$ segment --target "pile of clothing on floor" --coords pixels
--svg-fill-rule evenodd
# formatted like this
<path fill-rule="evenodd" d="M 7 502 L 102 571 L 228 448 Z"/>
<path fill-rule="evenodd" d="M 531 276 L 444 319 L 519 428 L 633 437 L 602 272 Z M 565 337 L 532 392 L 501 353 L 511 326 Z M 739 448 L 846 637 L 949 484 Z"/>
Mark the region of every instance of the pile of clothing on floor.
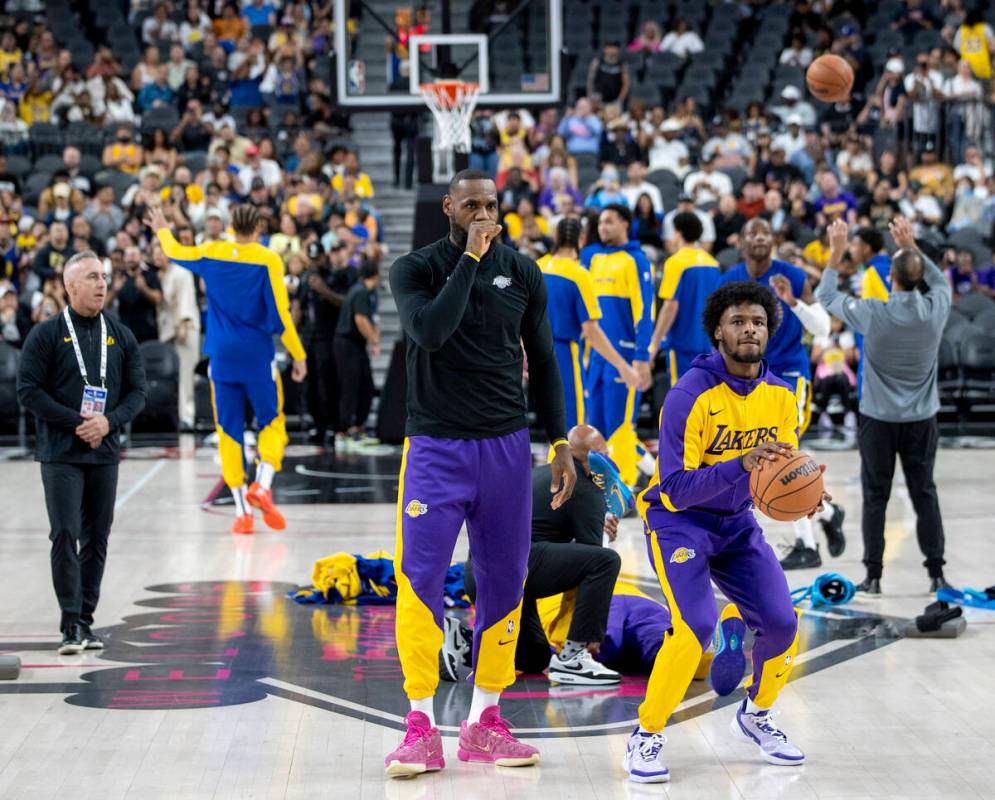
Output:
<path fill-rule="evenodd" d="M 315 561 L 312 573 L 312 586 L 289 592 L 288 597 L 301 604 L 390 605 L 395 603 L 398 589 L 392 555 L 384 550 L 364 555 L 341 552 Z M 447 607 L 466 608 L 471 606 L 464 587 L 464 567 L 462 563 L 449 566 L 444 584 L 444 602 Z"/>

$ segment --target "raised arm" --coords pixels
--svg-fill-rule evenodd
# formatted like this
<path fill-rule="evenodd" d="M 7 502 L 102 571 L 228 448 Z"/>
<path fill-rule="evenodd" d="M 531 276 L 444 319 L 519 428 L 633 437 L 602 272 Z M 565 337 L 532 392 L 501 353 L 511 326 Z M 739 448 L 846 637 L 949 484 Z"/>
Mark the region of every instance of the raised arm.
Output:
<path fill-rule="evenodd" d="M 949 311 L 952 301 L 952 288 L 944 272 L 916 246 L 911 222 L 904 217 L 899 216 L 888 226 L 896 245 L 901 249 L 913 250 L 918 253 L 923 265 L 923 279 L 929 288 L 928 301 L 945 314 Z"/>
<path fill-rule="evenodd" d="M 838 269 L 847 247 L 848 225 L 841 218 L 829 224 L 830 259 L 815 293 L 815 298 L 829 314 L 842 320 L 861 333 L 866 333 L 875 312 L 875 305 L 879 306 L 884 305 L 878 300 L 858 300 L 843 294 L 838 287 L 839 280 Z"/>
<path fill-rule="evenodd" d="M 179 243 L 173 235 L 161 207 L 156 206 L 150 208 L 144 220 L 145 224 L 155 232 L 165 255 L 169 260 L 199 275 L 201 274 L 201 264 L 202 254 L 199 246 L 185 246 Z"/>
<path fill-rule="evenodd" d="M 280 333 L 281 341 L 295 363 L 295 371 L 300 371 L 297 362 L 305 362 L 306 355 L 290 312 L 290 304 L 284 277 L 284 270 L 282 261 L 276 253 L 269 251 L 267 265 L 268 275 L 272 292 L 282 327 Z"/>

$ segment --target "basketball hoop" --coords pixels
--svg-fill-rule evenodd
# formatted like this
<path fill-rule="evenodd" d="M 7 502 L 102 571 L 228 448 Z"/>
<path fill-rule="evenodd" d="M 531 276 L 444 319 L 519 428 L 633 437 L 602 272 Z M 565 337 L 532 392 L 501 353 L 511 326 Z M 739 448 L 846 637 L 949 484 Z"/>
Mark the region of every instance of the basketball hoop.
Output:
<path fill-rule="evenodd" d="M 470 129 L 470 118 L 476 106 L 480 90 L 479 84 L 454 80 L 443 80 L 430 83 L 422 83 L 419 87 L 423 98 L 433 114 L 436 123 L 437 139 L 435 146 L 437 150 L 450 151 L 469 152 L 471 144 Z"/>

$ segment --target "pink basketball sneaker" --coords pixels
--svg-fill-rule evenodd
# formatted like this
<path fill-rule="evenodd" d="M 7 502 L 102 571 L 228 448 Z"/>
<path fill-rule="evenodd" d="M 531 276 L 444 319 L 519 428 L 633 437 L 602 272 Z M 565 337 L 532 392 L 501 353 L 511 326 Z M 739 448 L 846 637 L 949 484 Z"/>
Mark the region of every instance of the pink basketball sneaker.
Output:
<path fill-rule="evenodd" d="M 501 766 L 514 767 L 536 765 L 540 759 L 539 751 L 535 747 L 522 743 L 510 733 L 508 721 L 501 718 L 498 705 L 488 707 L 482 714 L 480 722 L 472 724 L 463 721 L 458 742 L 458 758 L 462 761 L 489 762 Z"/>
<path fill-rule="evenodd" d="M 411 711 L 405 718 L 407 732 L 400 746 L 385 758 L 385 772 L 388 777 L 409 777 L 429 771 L 439 770 L 445 767 L 441 736 L 437 728 L 432 727 L 426 714 L 419 711 Z"/>

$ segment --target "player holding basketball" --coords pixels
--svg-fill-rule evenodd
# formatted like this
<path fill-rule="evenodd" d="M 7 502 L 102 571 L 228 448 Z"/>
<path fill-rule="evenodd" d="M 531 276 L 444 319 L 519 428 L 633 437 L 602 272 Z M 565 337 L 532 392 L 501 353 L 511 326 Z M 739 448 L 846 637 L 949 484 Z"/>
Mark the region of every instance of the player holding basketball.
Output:
<path fill-rule="evenodd" d="M 641 385 L 641 378 L 612 345 L 599 324 L 601 314 L 591 275 L 578 261 L 582 228 L 581 220 L 564 217 L 557 226 L 555 251 L 539 259 L 537 263 L 542 270 L 548 293 L 548 313 L 552 330 L 554 350 L 564 386 L 567 429 L 585 423 L 584 367 L 582 357 L 582 338 L 618 372 L 621 381 L 634 390 Z"/>
<path fill-rule="evenodd" d="M 208 304 L 208 323 L 204 351 L 210 358 L 210 375 L 223 477 L 235 501 L 236 518 L 231 532 L 250 535 L 255 530 L 250 506 L 261 510 L 265 524 L 275 530 L 285 529 L 286 521 L 273 502 L 271 486 L 274 474 L 281 469 L 284 448 L 288 440 L 285 425 L 282 384 L 276 368 L 273 335 L 278 333 L 293 361 L 292 379 L 298 383 L 306 377 L 306 356 L 290 313 L 282 261 L 277 254 L 257 242 L 258 211 L 251 205 L 238 205 L 231 214 L 236 241 L 216 241 L 193 247 L 180 245 L 173 236 L 161 208 L 151 208 L 145 222 L 156 233 L 166 257 L 205 280 Z M 258 439 L 259 458 L 254 482 L 246 489 L 243 448 L 246 399 L 250 403 L 261 428 Z"/>
<path fill-rule="evenodd" d="M 398 583 L 396 641 L 411 711 L 406 717 L 407 733 L 399 747 L 385 758 L 386 775 L 404 777 L 444 767 L 441 738 L 434 721 L 433 699 L 439 680 L 438 659 L 443 640 L 443 584 L 462 525 L 466 521 L 477 583 L 473 699 L 459 736 L 458 755 L 461 760 L 490 762 L 504 767 L 538 764 L 538 750 L 515 739 L 498 711 L 499 694 L 515 680 L 514 661 L 531 538 L 532 462 L 522 378 L 524 345 L 534 397 L 552 447 L 552 508 L 557 508 L 569 499 L 577 478 L 564 430 L 563 388 L 553 351 L 542 273 L 534 262 L 495 241 L 499 233 L 497 188 L 489 174 L 467 169 L 454 176 L 442 206 L 451 226 L 448 237 L 399 259 L 390 271 L 390 281 L 407 341 L 407 423 L 398 494 L 395 568 Z"/>
<path fill-rule="evenodd" d="M 796 397 L 798 437 L 802 436 L 808 428 L 811 416 L 811 373 L 809 353 L 802 341 L 806 330 L 816 337 L 829 335 L 831 323 L 828 313 L 814 300 L 813 291 L 803 270 L 789 263 L 772 258 L 774 239 L 769 222 L 755 217 L 747 223 L 743 230 L 745 260 L 722 275 L 720 285 L 733 281 L 754 281 L 770 289 L 780 300 L 779 324 L 772 330 L 767 355 L 770 372 L 792 387 Z M 784 570 L 819 567 L 822 563 L 815 540 L 811 520 L 804 519 L 794 522 L 796 541 L 793 549 L 780 561 Z M 830 555 L 839 556 L 845 550 L 845 538 L 842 526 L 845 513 L 840 506 L 828 503 L 818 517 L 825 533 Z"/>
<path fill-rule="evenodd" d="M 779 324 L 777 302 L 770 292 L 752 282 L 733 282 L 720 287 L 707 300 L 702 319 L 716 349 L 693 360 L 692 367 L 668 393 L 663 405 L 656 476 L 639 499 L 650 556 L 672 615 L 672 625 L 657 656 L 639 712 L 640 724 L 629 740 L 623 765 L 633 782 L 667 782 L 670 776 L 662 754 L 664 726 L 685 693 L 716 625 L 718 616 L 711 581 L 738 607 L 746 624 L 754 631 L 753 672 L 746 696 L 731 724 L 734 735 L 757 744 L 768 763 L 786 765 L 801 764 L 805 757 L 772 722 L 769 711 L 789 676 L 797 646 L 797 619 L 784 574 L 751 509 L 749 471 L 771 463 L 797 446 L 797 411 L 793 391 L 774 375 L 762 357 Z"/>

